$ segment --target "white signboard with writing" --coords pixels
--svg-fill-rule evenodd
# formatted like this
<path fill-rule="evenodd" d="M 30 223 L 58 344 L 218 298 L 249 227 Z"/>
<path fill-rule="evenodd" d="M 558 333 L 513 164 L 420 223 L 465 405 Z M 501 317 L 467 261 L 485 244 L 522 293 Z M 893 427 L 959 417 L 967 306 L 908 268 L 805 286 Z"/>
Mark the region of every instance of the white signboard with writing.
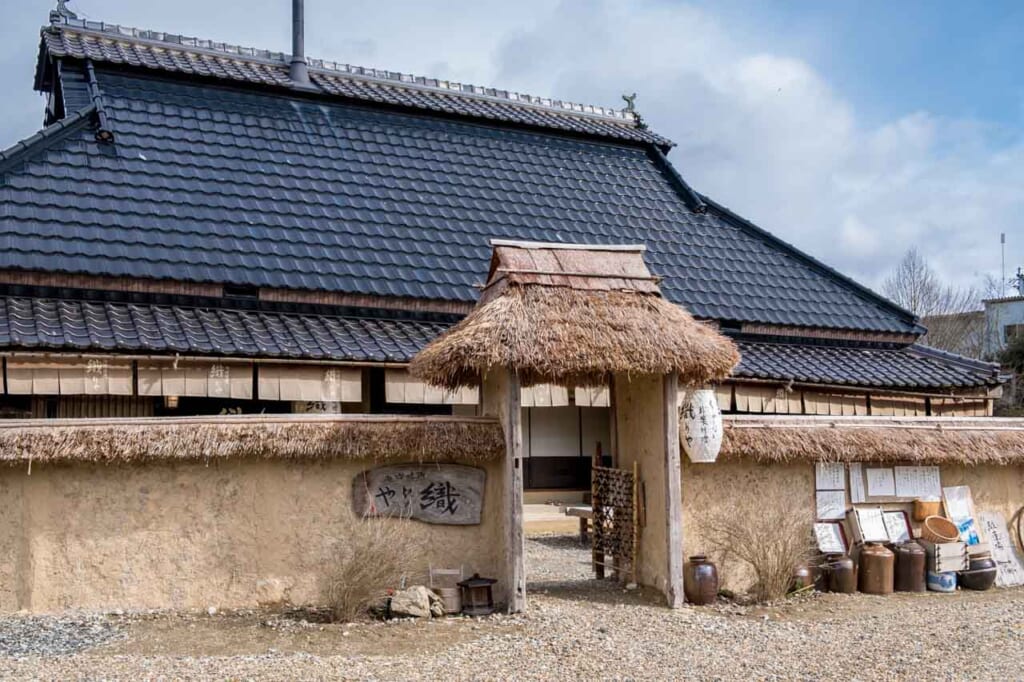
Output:
<path fill-rule="evenodd" d="M 849 468 L 850 489 L 851 503 L 858 504 L 866 502 L 866 496 L 864 484 L 863 467 L 862 463 L 850 463 Z"/>
<path fill-rule="evenodd" d="M 814 529 L 818 550 L 824 554 L 843 554 L 847 552 L 847 548 L 843 537 L 841 524 L 837 523 L 814 523 Z"/>
<path fill-rule="evenodd" d="M 362 516 L 390 516 L 411 518 L 434 524 L 459 525 L 474 525 L 480 523 L 486 472 L 482 469 L 456 464 L 400 464 L 373 469 L 357 475 L 353 482 L 353 506 L 356 514 Z"/>
<path fill-rule="evenodd" d="M 866 468 L 867 488 L 867 495 L 873 497 L 888 497 L 895 496 L 895 486 L 893 468 Z"/>
<path fill-rule="evenodd" d="M 887 512 L 883 512 L 883 519 L 889 539 L 893 543 L 899 543 L 908 541 L 912 538 L 910 526 L 908 524 L 906 514 L 902 511 L 891 511 Z"/>
<path fill-rule="evenodd" d="M 841 490 L 820 490 L 816 491 L 817 513 L 818 520 L 829 520 L 844 519 L 846 511 L 846 502 L 845 491 Z"/>
<path fill-rule="evenodd" d="M 889 542 L 889 533 L 884 520 L 882 507 L 855 507 L 853 512 L 860 541 L 865 542 Z"/>
<path fill-rule="evenodd" d="M 818 462 L 816 465 L 816 490 L 845 490 L 845 465 L 840 462 Z"/>
<path fill-rule="evenodd" d="M 934 500 L 940 499 L 942 492 L 940 478 L 940 468 L 936 466 L 898 466 L 894 467 L 896 496 L 904 498 L 914 498 Z"/>
<path fill-rule="evenodd" d="M 1024 585 L 1024 569 L 1008 532 L 1006 521 L 1002 514 L 998 512 L 983 511 L 978 513 L 979 521 L 983 531 L 991 547 L 992 555 L 997 565 L 997 573 L 996 584 L 1000 587 L 1014 587 Z"/>

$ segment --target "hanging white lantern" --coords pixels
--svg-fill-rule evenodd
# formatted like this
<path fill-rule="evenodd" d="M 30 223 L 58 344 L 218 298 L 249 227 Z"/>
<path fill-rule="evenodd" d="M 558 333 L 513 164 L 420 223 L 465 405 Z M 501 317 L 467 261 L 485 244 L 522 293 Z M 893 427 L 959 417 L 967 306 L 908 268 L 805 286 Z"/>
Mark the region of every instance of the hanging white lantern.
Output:
<path fill-rule="evenodd" d="M 721 412 L 715 391 L 710 389 L 700 389 L 689 392 L 683 407 L 680 421 L 682 445 L 691 462 L 698 463 L 715 462 L 720 451 L 723 437 L 723 426 Z"/>

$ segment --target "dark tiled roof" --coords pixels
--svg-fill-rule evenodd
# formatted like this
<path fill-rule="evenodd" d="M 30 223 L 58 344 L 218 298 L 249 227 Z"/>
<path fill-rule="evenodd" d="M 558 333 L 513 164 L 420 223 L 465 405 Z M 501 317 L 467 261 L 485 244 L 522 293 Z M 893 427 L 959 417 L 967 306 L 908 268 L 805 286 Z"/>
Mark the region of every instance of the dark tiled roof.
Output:
<path fill-rule="evenodd" d="M 435 79 L 312 60 L 310 72 L 314 92 L 351 99 L 577 133 L 670 146 L 671 142 L 645 129 L 638 128 L 633 115 L 609 109 L 552 100 Z M 54 58 L 71 58 L 164 71 L 181 75 L 206 77 L 271 87 L 292 88 L 289 73 L 290 56 L 168 34 L 107 25 L 96 21 L 43 28 L 42 37 L 44 54 Z"/>
<path fill-rule="evenodd" d="M 407 362 L 431 340 L 449 327 L 443 322 L 318 314 L 292 314 L 224 308 L 104 302 L 0 296 L 0 348 L 159 354 L 165 353 L 378 362 Z M 995 366 L 915 346 L 899 349 L 872 349 L 739 341 L 742 360 L 735 377 L 882 388 L 939 389 L 977 387 L 996 384 Z"/>
<path fill-rule="evenodd" d="M 97 69 L 107 118 L 117 143 L 97 144 L 90 129 L 65 138 L 0 177 L 0 268 L 19 268 L 473 302 L 489 264 L 491 238 L 597 244 L 646 244 L 650 270 L 663 278 L 663 294 L 700 317 L 788 325 L 904 333 L 920 331 L 912 317 L 712 203 L 706 212 L 693 211 L 668 166 L 648 146 L 611 143 L 332 102 Z M 65 97 L 81 101 L 81 80 L 65 79 Z"/>
<path fill-rule="evenodd" d="M 315 315 L 300 315 L 227 309 L 8 297 L 0 297 L 0 347 L 155 354 L 172 353 L 209 355 L 388 362 L 406 362 L 430 340 L 446 328 L 445 324 L 419 321 Z"/>
<path fill-rule="evenodd" d="M 902 389 L 941 389 L 973 387 L 998 384 L 998 366 L 918 346 L 890 349 L 838 347 L 740 341 L 741 362 L 733 375 L 739 378 L 763 379 L 834 385 Z"/>

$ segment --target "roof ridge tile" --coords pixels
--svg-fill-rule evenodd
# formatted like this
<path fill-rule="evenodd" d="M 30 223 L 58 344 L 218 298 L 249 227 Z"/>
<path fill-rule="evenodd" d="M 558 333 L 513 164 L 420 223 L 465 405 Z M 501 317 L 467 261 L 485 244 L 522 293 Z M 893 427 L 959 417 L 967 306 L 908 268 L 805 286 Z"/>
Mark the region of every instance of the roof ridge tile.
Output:
<path fill-rule="evenodd" d="M 614 137 L 629 130 L 629 138 L 671 147 L 671 142 L 641 128 L 639 118 L 633 111 L 527 94 L 514 91 L 320 59 L 311 58 L 307 60 L 313 80 L 312 93 L 341 94 L 374 101 L 393 99 L 386 91 L 398 89 L 411 93 L 403 104 L 417 108 L 427 108 L 465 116 L 467 105 L 456 105 L 456 101 L 487 103 L 492 107 L 471 111 L 472 115 L 488 119 L 506 120 L 517 110 L 532 109 L 541 120 L 533 122 L 542 126 L 544 118 L 567 117 L 591 122 L 595 133 L 603 132 Z M 100 62 L 124 63 L 175 72 L 191 72 L 197 75 L 292 86 L 287 72 L 292 57 L 284 52 L 264 50 L 165 32 L 60 16 L 56 21 L 42 28 L 43 47 L 53 55 L 90 59 Z M 246 65 L 255 72 L 247 76 L 240 65 Z M 146 51 L 154 55 L 154 64 L 147 63 Z M 347 81 L 349 86 L 340 88 L 336 81 Z M 433 101 L 423 101 L 422 95 L 432 95 Z"/>

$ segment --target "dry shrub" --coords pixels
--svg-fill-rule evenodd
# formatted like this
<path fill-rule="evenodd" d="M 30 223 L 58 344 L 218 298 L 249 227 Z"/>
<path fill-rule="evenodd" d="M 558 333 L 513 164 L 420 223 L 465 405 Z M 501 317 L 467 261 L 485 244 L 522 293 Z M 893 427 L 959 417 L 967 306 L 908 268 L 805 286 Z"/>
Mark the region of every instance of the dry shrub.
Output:
<path fill-rule="evenodd" d="M 385 597 L 388 589 L 396 589 L 402 586 L 403 578 L 407 580 L 424 572 L 427 543 L 422 525 L 407 518 L 366 517 L 357 520 L 350 528 L 346 540 L 339 550 L 337 558 L 330 571 L 327 593 L 328 604 L 336 621 L 350 621 L 365 614 Z"/>
<path fill-rule="evenodd" d="M 812 538 L 810 514 L 807 509 L 791 505 L 782 497 L 745 495 L 730 510 L 717 512 L 709 516 L 704 525 L 704 534 L 723 562 L 734 558 L 747 565 L 752 571 L 755 582 L 749 593 L 757 602 L 767 602 L 783 598 L 788 592 L 795 568 L 809 560 L 815 551 Z"/>

